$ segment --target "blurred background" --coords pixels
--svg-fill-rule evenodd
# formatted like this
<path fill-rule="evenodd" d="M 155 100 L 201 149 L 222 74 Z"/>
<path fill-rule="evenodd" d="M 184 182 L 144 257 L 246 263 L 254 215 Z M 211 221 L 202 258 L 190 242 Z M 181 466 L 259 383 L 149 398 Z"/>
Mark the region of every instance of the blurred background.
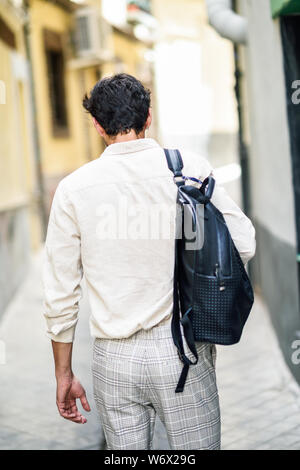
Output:
<path fill-rule="evenodd" d="M 249 264 L 249 271 L 256 293 L 255 307 L 241 344 L 230 348 L 219 348 L 219 366 L 220 396 L 223 406 L 224 448 L 300 448 L 299 386 L 300 382 L 299 250 L 300 242 L 300 0 L 76 0 L 0 0 L 0 404 L 0 448 L 71 448 L 99 449 L 106 445 L 95 412 L 86 426 L 78 427 L 61 419 L 55 410 L 55 388 L 50 346 L 44 332 L 40 278 L 43 246 L 52 199 L 59 180 L 88 161 L 99 157 L 104 148 L 88 116 L 81 106 L 82 97 L 100 78 L 110 74 L 125 72 L 138 77 L 152 91 L 153 124 L 148 134 L 164 146 L 185 148 L 207 158 L 214 167 L 217 178 L 255 224 L 257 239 L 257 254 Z M 91 346 L 87 324 L 88 304 L 84 297 L 74 362 L 88 390 L 92 394 L 89 362 Z M 155 446 L 162 449 L 168 446 L 162 425 L 157 423 Z"/>

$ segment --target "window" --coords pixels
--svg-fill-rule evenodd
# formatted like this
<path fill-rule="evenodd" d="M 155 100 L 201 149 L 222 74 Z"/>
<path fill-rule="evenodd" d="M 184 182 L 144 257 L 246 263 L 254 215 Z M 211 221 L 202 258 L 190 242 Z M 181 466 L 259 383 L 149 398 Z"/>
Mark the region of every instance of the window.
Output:
<path fill-rule="evenodd" d="M 6 44 L 10 47 L 14 49 L 16 48 L 16 40 L 15 35 L 13 32 L 1 17 L 0 18 L 0 39 Z"/>
<path fill-rule="evenodd" d="M 64 57 L 61 36 L 54 32 L 48 30 L 44 30 L 44 40 L 48 74 L 49 95 L 52 118 L 52 125 L 53 135 L 57 137 L 62 137 L 68 135 L 68 127 L 66 107 L 66 101 L 64 81 Z"/>

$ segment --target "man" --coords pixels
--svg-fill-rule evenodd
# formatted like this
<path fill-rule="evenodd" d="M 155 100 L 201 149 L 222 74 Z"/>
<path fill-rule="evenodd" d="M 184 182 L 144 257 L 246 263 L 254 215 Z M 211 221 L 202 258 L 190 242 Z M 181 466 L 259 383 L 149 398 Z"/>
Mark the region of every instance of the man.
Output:
<path fill-rule="evenodd" d="M 154 423 L 156 412 L 165 425 L 171 449 L 220 449 L 220 415 L 215 373 L 215 346 L 202 343 L 197 344 L 199 363 L 191 367 L 183 393 L 174 393 L 182 367 L 171 333 L 174 254 L 174 217 L 165 225 L 166 211 L 161 222 L 170 229 L 169 237 L 157 224 L 158 218 L 153 216 L 153 208 L 176 206 L 176 187 L 167 165 L 163 150 L 155 140 L 144 137 L 151 123 L 150 94 L 137 79 L 124 73 L 101 80 L 96 84 L 89 97 L 85 96 L 83 106 L 91 115 L 95 128 L 108 146 L 99 158 L 83 166 L 62 180 L 57 188 L 52 206 L 46 243 L 46 257 L 43 276 L 45 289 L 45 315 L 48 326 L 47 334 L 52 341 L 57 383 L 57 406 L 61 416 L 76 423 L 85 423 L 86 419 L 77 408 L 76 399 L 80 399 L 85 412 L 90 410 L 84 389 L 73 373 L 71 365 L 72 347 L 81 293 L 80 282 L 84 273 L 86 281 L 91 309 L 90 327 L 94 342 L 93 370 L 94 394 L 109 449 L 151 449 Z M 255 254 L 255 231 L 250 221 L 220 186 L 216 185 L 212 201 L 224 215 L 234 241 L 245 263 Z M 184 174 L 205 178 L 213 170 L 206 159 L 183 153 Z M 150 216 L 140 218 L 150 209 Z"/>

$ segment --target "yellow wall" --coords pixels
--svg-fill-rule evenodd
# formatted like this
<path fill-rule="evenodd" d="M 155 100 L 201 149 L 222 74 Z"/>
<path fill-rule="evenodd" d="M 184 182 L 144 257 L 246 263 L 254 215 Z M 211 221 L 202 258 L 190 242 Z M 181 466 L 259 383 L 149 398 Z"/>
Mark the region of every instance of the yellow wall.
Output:
<path fill-rule="evenodd" d="M 69 132 L 68 137 L 61 137 L 53 136 L 51 114 L 46 58 L 43 40 L 43 29 L 48 29 L 59 34 L 65 34 L 67 39 L 72 23 L 73 14 L 50 2 L 38 0 L 32 0 L 30 12 L 31 24 L 31 42 L 34 73 L 35 89 L 37 104 L 37 114 L 41 148 L 43 173 L 47 177 L 60 177 L 72 171 L 89 160 L 98 156 L 100 148 L 99 138 L 89 136 L 89 143 L 86 136 L 92 133 L 84 128 L 91 125 L 81 105 L 83 93 L 89 88 L 89 84 L 96 82 L 96 68 L 84 70 L 71 69 L 66 62 L 65 71 L 65 84 L 67 115 Z"/>
<path fill-rule="evenodd" d="M 91 119 L 81 106 L 84 93 L 89 92 L 100 76 L 119 71 L 115 61 L 80 69 L 70 66 L 71 53 L 68 44 L 70 31 L 73 26 L 73 12 L 62 7 L 59 3 L 45 0 L 31 0 L 29 4 L 30 39 L 36 107 L 36 114 L 41 157 L 42 170 L 46 183 L 46 188 L 49 192 L 47 181 L 52 179 L 53 183 L 50 189 L 52 194 L 59 179 L 93 158 L 97 158 L 103 149 L 103 143 L 93 127 Z M 36 184 L 32 169 L 33 159 L 32 139 L 28 137 L 29 118 L 27 109 L 22 109 L 29 105 L 28 86 L 13 80 L 10 64 L 12 51 L 0 42 L 1 69 L 0 77 L 7 85 L 7 100 L 14 102 L 17 94 L 19 103 L 0 108 L 0 126 L 6 130 L 0 143 L 1 154 L 10 154 L 10 163 L 0 160 L 0 168 L 4 182 L 0 189 L 0 204 L 13 204 L 15 200 L 25 199 L 27 195 L 26 190 L 31 190 L 33 185 Z M 53 135 L 50 98 L 45 48 L 43 33 L 45 28 L 61 35 L 66 39 L 65 56 L 65 85 L 68 128 L 68 135 L 63 137 Z M 143 56 L 147 46 L 132 37 L 114 30 L 111 43 L 114 56 L 123 63 L 123 71 L 139 77 L 139 67 L 144 60 Z M 24 41 L 21 23 L 16 20 L 9 19 L 18 35 L 18 47 L 24 56 Z M 22 139 L 15 139 L 16 125 L 15 113 L 19 113 L 18 126 Z M 89 3 L 100 8 L 102 3 L 98 0 L 90 0 Z M 20 108 L 21 112 L 15 111 Z"/>
<path fill-rule="evenodd" d="M 115 60 L 84 68 L 74 68 L 69 60 L 71 57 L 69 45 L 65 46 L 65 85 L 68 128 L 68 136 L 60 137 L 53 135 L 47 66 L 43 30 L 47 29 L 64 36 L 67 44 L 74 17 L 73 12 L 62 7 L 59 2 L 53 2 L 46 0 L 30 0 L 29 4 L 30 46 L 31 50 L 37 125 L 40 148 L 42 169 L 46 190 L 46 200 L 48 204 L 60 179 L 91 159 L 97 158 L 103 149 L 103 143 L 95 130 L 90 117 L 84 110 L 81 103 L 84 93 L 89 92 L 100 77 L 120 71 Z M 32 245 L 38 247 L 41 235 L 37 196 L 37 181 L 36 158 L 34 154 L 32 123 L 32 107 L 28 74 L 17 78 L 12 65 L 12 57 L 17 54 L 18 59 L 26 63 L 26 53 L 23 24 L 13 8 L 0 3 L 0 14 L 15 34 L 17 45 L 14 51 L 0 40 L 0 79 L 4 82 L 6 89 L 6 104 L 0 104 L 0 211 L 23 206 L 27 207 L 30 221 Z M 139 77 L 140 66 L 144 61 L 143 55 L 148 46 L 129 36 L 113 30 L 109 45 L 113 53 L 123 64 L 123 71 Z M 101 8 L 101 2 L 97 0 L 88 0 L 91 5 Z"/>
<path fill-rule="evenodd" d="M 13 8 L 0 4 L 0 15 L 15 35 L 16 41 L 16 49 L 11 48 L 0 39 L 0 80 L 5 84 L 5 103 L 0 104 L 0 130 L 1 134 L 0 143 L 0 211 L 7 211 L 26 208 L 29 220 L 31 247 L 38 248 L 41 238 L 41 226 L 36 197 L 36 189 L 37 181 L 35 167 L 35 158 L 33 152 L 33 147 L 30 117 L 30 103 L 28 74 L 26 74 L 26 63 L 25 48 L 22 22 Z M 17 72 L 13 64 L 14 59 L 20 63 L 19 68 L 21 72 Z"/>
<path fill-rule="evenodd" d="M 12 54 L 18 52 L 23 55 L 22 32 L 21 25 L 13 15 L 0 4 L 0 12 L 1 16 L 16 35 L 17 43 L 17 50 L 13 50 L 0 40 L 0 80 L 4 81 L 5 89 L 5 103 L 0 105 L 0 127 L 1 131 L 0 148 L 0 207 L 2 210 L 13 206 L 19 204 L 25 203 L 28 197 L 24 174 L 25 168 L 22 154 L 24 147 L 24 142 L 22 142 L 22 136 L 18 135 L 20 121 L 18 114 L 20 107 L 20 101 L 16 95 L 16 91 L 18 91 L 18 83 L 13 73 L 12 62 Z"/>
<path fill-rule="evenodd" d="M 52 124 L 46 60 L 43 38 L 43 29 L 46 28 L 58 33 L 63 33 L 69 29 L 71 17 L 68 13 L 55 5 L 45 1 L 33 0 L 30 5 L 31 37 L 31 44 L 34 75 L 35 93 L 37 105 L 37 114 L 42 160 L 43 171 L 46 175 L 51 176 L 63 174 L 70 171 L 85 161 L 80 151 L 83 145 L 82 138 L 82 133 L 79 125 L 78 112 L 79 107 L 78 103 L 79 99 L 79 95 L 74 74 L 66 70 L 65 85 L 67 105 L 67 116 L 69 124 L 69 137 L 65 138 L 60 138 L 52 136 Z"/>
<path fill-rule="evenodd" d="M 139 64 L 144 61 L 143 55 L 147 48 L 144 44 L 140 42 L 135 38 L 120 32 L 115 29 L 113 35 L 113 42 L 114 54 L 116 58 L 122 61 L 123 65 L 123 72 L 128 73 L 138 77 L 139 69 Z"/>

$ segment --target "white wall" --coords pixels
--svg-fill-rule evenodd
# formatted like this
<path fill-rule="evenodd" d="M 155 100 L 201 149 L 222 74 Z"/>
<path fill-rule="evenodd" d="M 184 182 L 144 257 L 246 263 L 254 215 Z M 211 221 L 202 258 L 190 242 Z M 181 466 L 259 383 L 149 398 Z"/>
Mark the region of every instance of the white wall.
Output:
<path fill-rule="evenodd" d="M 245 62 L 248 92 L 247 103 L 250 119 L 249 125 L 251 138 L 250 147 L 251 153 L 250 158 L 253 214 L 260 223 L 278 238 L 291 244 L 296 245 L 294 202 L 292 182 L 291 163 L 286 105 L 284 69 L 283 62 L 279 21 L 272 19 L 269 0 L 240 0 L 240 12 L 249 19 L 249 43 L 245 50 Z"/>
<path fill-rule="evenodd" d="M 240 204 L 240 184 L 239 173 L 232 164 L 238 166 L 237 143 L 237 131 L 238 127 L 234 91 L 234 68 L 232 43 L 221 38 L 208 24 L 204 0 L 152 0 L 153 13 L 159 22 L 159 39 L 155 48 L 155 66 L 156 90 L 160 135 L 162 145 L 186 149 L 202 155 L 209 159 L 214 167 L 226 167 L 218 172 L 219 181 L 228 181 L 226 188 L 234 199 Z"/>

